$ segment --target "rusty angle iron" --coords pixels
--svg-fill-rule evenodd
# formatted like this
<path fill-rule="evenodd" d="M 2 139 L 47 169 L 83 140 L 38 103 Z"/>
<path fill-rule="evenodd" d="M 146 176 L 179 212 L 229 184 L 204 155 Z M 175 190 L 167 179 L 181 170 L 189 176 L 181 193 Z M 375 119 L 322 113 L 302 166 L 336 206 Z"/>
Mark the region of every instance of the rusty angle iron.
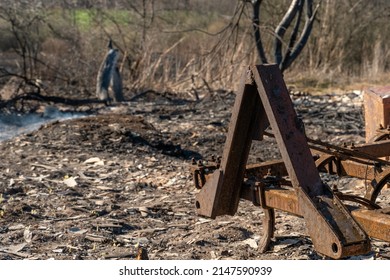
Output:
<path fill-rule="evenodd" d="M 245 72 L 235 102 L 221 161 L 206 164 L 198 163 L 194 165 L 193 172 L 195 186 L 200 190 L 196 197 L 196 208 L 199 215 L 214 218 L 223 215 L 234 215 L 237 211 L 240 198 L 250 200 L 255 205 L 263 208 L 265 215 L 263 223 L 263 236 L 259 247 L 262 252 L 267 250 L 274 233 L 275 218 L 274 208 L 303 217 L 315 248 L 318 253 L 335 259 L 368 253 L 371 248 L 369 236 L 390 242 L 390 210 L 380 208 L 375 202 L 378 195 L 390 178 L 390 163 L 381 157 L 390 156 L 390 141 L 385 137 L 380 138 L 386 140 L 350 147 L 340 147 L 306 138 L 302 120 L 296 114 L 281 72 L 277 65 L 258 65 L 249 67 Z M 351 176 L 372 181 L 364 197 L 345 195 L 338 191 L 336 186 L 332 189 L 322 182 L 318 172 L 325 172 L 342 176 Z M 252 140 L 262 140 L 265 135 L 275 138 L 282 157 L 281 160 L 246 165 Z M 352 201 L 362 207 L 351 206 L 344 201 Z M 272 134 L 265 130 L 270 127 Z"/>

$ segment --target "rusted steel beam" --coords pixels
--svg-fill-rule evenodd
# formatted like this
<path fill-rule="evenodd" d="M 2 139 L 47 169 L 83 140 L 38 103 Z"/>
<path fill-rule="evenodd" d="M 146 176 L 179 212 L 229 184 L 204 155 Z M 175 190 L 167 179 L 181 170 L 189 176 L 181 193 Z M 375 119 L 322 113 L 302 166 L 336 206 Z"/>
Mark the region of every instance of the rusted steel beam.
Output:
<path fill-rule="evenodd" d="M 382 164 L 386 165 L 390 164 L 390 162 L 372 155 L 345 147 L 342 147 L 328 143 L 326 143 L 320 140 L 316 140 L 307 138 L 307 140 L 312 151 L 316 151 L 320 153 L 332 155 L 342 159 L 350 159 L 359 161 L 370 160 L 373 162 Z"/>
<path fill-rule="evenodd" d="M 384 210 L 385 209 L 372 210 L 358 209 L 351 207 L 351 214 L 356 221 L 371 238 L 376 238 L 390 243 L 390 209 Z M 265 195 L 265 203 L 264 207 L 280 210 L 303 218 L 303 213 L 300 207 L 296 190 L 289 188 L 285 189 L 277 188 L 276 189 L 268 188 L 264 191 Z M 259 195 L 256 190 L 254 193 L 253 190 L 248 187 L 243 187 L 241 195 L 243 199 L 251 201 L 260 204 Z"/>
<path fill-rule="evenodd" d="M 390 86 L 382 86 L 380 87 L 375 87 L 369 88 L 364 90 L 364 108 L 365 118 L 366 138 L 366 142 L 371 142 L 373 138 L 376 138 L 377 134 L 377 130 L 380 126 L 386 128 L 390 123 Z"/>
<path fill-rule="evenodd" d="M 268 122 L 261 104 L 258 94 L 257 89 L 252 77 L 252 72 L 249 70 L 243 75 L 241 85 L 237 95 L 233 109 L 227 137 L 224 149 L 220 168 L 212 174 L 212 178 L 208 180 L 196 197 L 196 202 L 197 214 L 213 218 L 220 215 L 233 215 L 236 213 L 240 197 L 240 188 L 244 178 L 245 168 L 251 144 L 252 138 L 262 138 L 262 131 L 258 130 L 264 129 L 268 126 Z"/>
<path fill-rule="evenodd" d="M 390 215 L 383 212 L 383 209 L 379 209 L 377 210 L 356 210 L 352 211 L 352 215 L 370 237 L 379 239 L 385 241 L 390 242 Z"/>
<path fill-rule="evenodd" d="M 382 133 L 378 137 L 377 142 L 372 142 L 364 144 L 352 145 L 348 148 L 349 147 L 343 147 L 321 141 L 322 140 L 316 140 L 306 137 L 309 146 L 313 154 L 319 153 L 336 156 L 340 158 L 345 159 L 351 158 L 358 161 L 369 160 L 378 163 L 386 165 L 390 165 L 390 161 L 379 157 L 386 157 L 390 156 L 390 140 L 385 139 L 389 139 L 389 135 L 390 129 Z M 274 138 L 274 134 L 266 131 L 264 135 Z"/>
<path fill-rule="evenodd" d="M 374 142 L 363 144 L 359 144 L 352 147 L 351 148 L 352 151 L 358 151 L 367 154 L 377 157 L 383 157 L 390 156 L 390 140 L 381 140 L 383 141 Z"/>
<path fill-rule="evenodd" d="M 322 153 L 316 161 L 320 172 L 323 172 L 331 174 L 336 174 L 340 176 L 348 176 L 357 178 L 362 179 L 370 180 L 374 180 L 378 178 L 382 172 L 384 172 L 388 167 L 373 163 L 370 161 L 357 158 L 347 157 L 347 159 L 339 158 L 338 157 Z M 324 161 L 329 160 L 329 163 Z"/>
<path fill-rule="evenodd" d="M 284 163 L 283 160 L 275 160 L 273 161 L 269 161 L 261 163 L 252 164 L 248 164 L 246 167 L 246 177 L 252 177 L 262 178 L 268 174 L 269 173 L 270 173 L 274 176 L 287 176 L 288 174 Z"/>
<path fill-rule="evenodd" d="M 287 170 L 291 183 L 297 191 L 299 206 L 303 215 L 315 248 L 320 253 L 336 259 L 353 254 L 363 254 L 369 251 L 370 243 L 366 234 L 352 218 L 347 209 L 337 197 L 332 195 L 331 191 L 322 183 L 307 142 L 303 123 L 297 116 L 281 73 L 277 65 L 260 65 L 251 67 L 260 97 Z"/>
<path fill-rule="evenodd" d="M 370 161 L 355 158 L 352 160 L 344 160 L 328 154 L 314 155 L 314 157 L 317 157 L 316 164 L 319 171 L 331 174 L 336 174 L 339 176 L 348 176 L 365 180 L 367 180 L 367 186 L 368 188 L 364 196 L 372 202 L 374 203 L 377 197 L 380 193 L 385 185 L 390 181 L 390 166 L 383 166 L 371 163 Z M 282 177 L 288 175 L 284 162 L 281 160 L 276 160 L 255 164 L 247 165 L 245 176 L 248 178 L 254 177 L 260 179 L 270 173 L 274 176 L 278 176 Z"/>
<path fill-rule="evenodd" d="M 291 188 L 287 189 L 278 189 L 280 188 L 272 189 L 268 188 L 264 191 L 265 195 L 265 205 L 262 205 L 264 207 L 271 208 L 284 211 L 297 216 L 303 217 L 299 207 L 297 194 L 295 190 Z M 254 190 L 247 186 L 242 188 L 241 197 L 243 199 L 251 201 L 258 205 L 261 205 L 261 203 L 259 199 L 259 195 L 258 190 Z"/>
<path fill-rule="evenodd" d="M 344 160 L 336 158 L 332 155 L 322 154 L 316 161 L 316 163 L 319 162 L 318 167 L 320 172 L 332 174 L 336 174 L 340 176 L 348 176 L 360 179 L 373 180 L 378 179 L 383 172 L 389 168 L 380 166 L 367 161 L 348 160 Z M 274 160 L 265 162 L 253 164 L 248 164 L 246 167 L 246 172 L 247 176 L 252 176 L 256 177 L 261 178 L 265 176 L 270 172 L 275 176 L 287 176 L 288 174 L 284 162 L 281 160 Z M 320 164 L 321 160 L 326 160 L 328 159 L 332 160 L 330 161 L 331 167 L 326 162 L 322 165 Z"/>
<path fill-rule="evenodd" d="M 377 166 L 370 164 L 366 164 L 357 162 L 355 161 L 348 160 L 344 161 L 339 161 L 340 171 L 339 176 L 348 176 L 357 178 L 361 179 L 374 180 L 379 172 L 380 174 L 380 170 Z"/>
<path fill-rule="evenodd" d="M 323 193 L 323 186 L 309 149 L 304 131 L 303 123 L 297 116 L 295 111 L 282 75 L 277 65 L 259 65 L 251 67 L 260 97 L 262 103 L 266 112 L 273 132 L 287 170 L 293 185 L 301 188 L 307 193 L 311 195 L 318 195 Z"/>

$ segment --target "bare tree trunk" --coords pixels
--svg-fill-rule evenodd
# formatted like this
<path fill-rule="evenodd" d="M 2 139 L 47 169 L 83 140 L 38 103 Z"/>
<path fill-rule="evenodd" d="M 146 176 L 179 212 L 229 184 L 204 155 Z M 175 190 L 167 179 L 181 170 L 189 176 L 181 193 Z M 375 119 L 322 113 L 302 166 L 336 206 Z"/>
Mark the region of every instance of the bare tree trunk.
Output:
<path fill-rule="evenodd" d="M 310 36 L 319 5 L 316 8 L 313 13 L 313 0 L 306 0 L 306 11 L 305 24 L 301 33 L 301 35 L 297 43 L 296 43 L 289 56 L 285 57 L 281 69 L 282 71 L 286 70 L 299 55 L 302 51 L 308 40 Z"/>
<path fill-rule="evenodd" d="M 282 40 L 284 36 L 286 31 L 290 26 L 292 22 L 296 16 L 297 12 L 301 11 L 303 6 L 302 4 L 303 0 L 293 0 L 289 8 L 284 17 L 275 30 L 276 37 L 275 38 L 275 59 L 277 64 L 278 64 L 281 68 L 283 59 L 282 50 Z"/>
<path fill-rule="evenodd" d="M 293 0 L 290 5 L 285 15 L 275 29 L 274 58 L 275 61 L 279 66 L 282 72 L 286 70 L 301 53 L 310 36 L 319 4 L 318 4 L 313 13 L 313 0 Z M 254 36 L 259 57 L 262 63 L 268 63 L 268 61 L 261 37 L 260 24 L 260 11 L 263 0 L 252 0 L 253 12 L 252 22 L 254 30 Z M 295 23 L 287 43 L 284 39 L 286 32 L 290 27 L 295 19 Z M 305 11 L 305 23 L 301 31 L 300 27 L 303 20 L 302 17 Z M 283 55 L 283 48 L 284 44 L 287 48 Z M 299 32 L 301 34 L 298 40 Z M 320 3 L 323 0 L 319 0 Z"/>
<path fill-rule="evenodd" d="M 265 53 L 264 48 L 261 37 L 260 24 L 260 9 L 262 1 L 263 0 L 256 0 L 252 2 L 253 4 L 253 15 L 252 22 L 254 30 L 254 34 L 256 46 L 261 62 L 265 64 L 269 62 L 268 61 Z"/>

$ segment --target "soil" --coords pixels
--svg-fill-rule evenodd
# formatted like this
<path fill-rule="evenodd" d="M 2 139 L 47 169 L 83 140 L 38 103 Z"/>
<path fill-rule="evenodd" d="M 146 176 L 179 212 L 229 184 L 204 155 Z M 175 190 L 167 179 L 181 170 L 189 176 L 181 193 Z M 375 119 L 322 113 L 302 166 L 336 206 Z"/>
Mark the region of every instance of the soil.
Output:
<path fill-rule="evenodd" d="M 142 247 L 150 259 L 323 259 L 314 249 L 305 227 L 303 219 L 281 212 L 276 211 L 276 232 L 269 251 L 261 254 L 257 247 L 261 235 L 263 211 L 248 201 L 241 201 L 236 215 L 218 217 L 214 220 L 201 217 L 196 214 L 195 196 L 198 191 L 194 187 L 190 167 L 192 159 L 209 159 L 213 155 L 221 156 L 235 95 L 228 93 L 210 95 L 197 102 L 175 96 L 169 97 L 152 92 L 132 102 L 96 109 L 97 115 L 65 121 L 58 121 L 44 125 L 38 130 L 0 143 L 2 158 L 0 165 L 0 259 L 133 259 L 137 257 L 137 248 Z M 312 137 L 338 144 L 352 141 L 356 143 L 364 141 L 364 131 L 361 93 L 351 93 L 312 95 L 299 93 L 291 93 L 297 110 L 304 120 L 306 132 Z M 279 158 L 277 146 L 273 139 L 266 139 L 252 145 L 249 163 Z M 390 255 L 389 243 L 372 240 L 372 250 L 368 255 L 352 257 L 362 259 L 387 259 Z M 364 183 L 356 179 L 335 179 L 341 190 L 364 191 Z M 379 198 L 381 203 L 388 205 L 389 200 L 384 192 Z M 324 176 L 326 182 L 334 179 Z"/>

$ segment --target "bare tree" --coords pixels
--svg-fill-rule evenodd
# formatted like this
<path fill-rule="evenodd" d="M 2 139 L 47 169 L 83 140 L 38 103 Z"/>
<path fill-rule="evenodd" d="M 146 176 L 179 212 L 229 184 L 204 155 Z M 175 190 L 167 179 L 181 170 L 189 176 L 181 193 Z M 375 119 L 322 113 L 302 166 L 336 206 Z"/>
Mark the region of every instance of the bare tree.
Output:
<path fill-rule="evenodd" d="M 307 43 L 312 30 L 313 24 L 316 17 L 318 8 L 322 0 L 319 0 L 314 10 L 313 11 L 314 0 L 292 0 L 290 5 L 284 16 L 274 30 L 274 62 L 278 64 L 281 70 L 284 71 L 289 67 L 300 54 Z M 269 62 L 263 43 L 261 32 L 261 17 L 260 17 L 263 0 L 245 0 L 252 5 L 253 12 L 252 21 L 256 46 L 261 63 L 267 63 Z M 289 28 L 293 29 L 288 33 L 287 32 Z M 288 35 L 289 33 L 289 38 L 284 38 Z"/>
<path fill-rule="evenodd" d="M 20 2 L 6 3 L 0 3 L 0 19 L 3 20 L 8 27 L 11 35 L 16 44 L 13 47 L 14 51 L 22 58 L 21 71 L 20 75 L 27 79 L 32 79 L 37 73 L 38 56 L 41 47 L 43 34 L 42 30 L 44 25 L 44 18 L 45 14 L 40 4 L 39 6 L 39 1 L 35 1 L 31 4 L 31 8 L 27 3 Z"/>

